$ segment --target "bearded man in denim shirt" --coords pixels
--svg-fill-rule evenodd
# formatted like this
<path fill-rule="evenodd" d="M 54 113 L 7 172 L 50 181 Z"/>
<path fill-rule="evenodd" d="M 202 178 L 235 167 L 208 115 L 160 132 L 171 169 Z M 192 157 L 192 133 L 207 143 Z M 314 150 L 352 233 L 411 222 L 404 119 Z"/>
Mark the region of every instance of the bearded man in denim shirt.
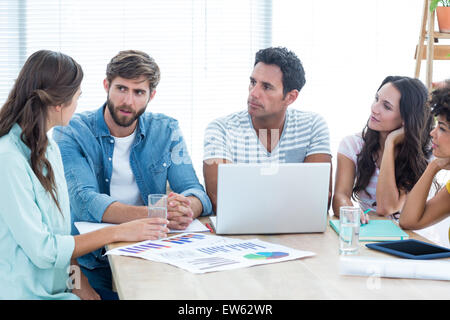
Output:
<path fill-rule="evenodd" d="M 144 113 L 148 104 L 156 94 L 156 87 L 160 78 L 159 67 L 149 55 L 141 51 L 129 50 L 120 52 L 108 63 L 104 88 L 108 96 L 106 103 L 96 111 L 90 111 L 75 115 L 68 126 L 55 128 L 53 135 L 59 146 L 61 153 L 70 196 L 72 222 L 81 221 L 119 223 L 147 217 L 147 201 L 149 194 L 165 194 L 167 181 L 173 191 L 168 196 L 168 228 L 184 230 L 197 216 L 210 214 L 212 209 L 211 203 L 202 186 L 199 182 L 188 155 L 186 145 L 176 120 L 162 114 Z M 115 298 L 112 292 L 111 271 L 106 257 L 102 257 L 102 252 L 98 250 L 78 259 L 79 263 L 93 288 Z M 72 233 L 78 233 L 72 223 Z"/>

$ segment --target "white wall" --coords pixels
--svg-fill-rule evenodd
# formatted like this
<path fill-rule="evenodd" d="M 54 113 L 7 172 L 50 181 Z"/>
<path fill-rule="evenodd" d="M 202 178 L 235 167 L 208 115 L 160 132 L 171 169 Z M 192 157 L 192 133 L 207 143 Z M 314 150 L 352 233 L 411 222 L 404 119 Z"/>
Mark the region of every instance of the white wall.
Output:
<path fill-rule="evenodd" d="M 349 0 L 334 1 L 330 0 L 313 1 L 275 0 L 273 6 L 273 45 L 285 46 L 297 53 L 304 65 L 307 82 L 293 108 L 317 111 L 325 117 L 329 125 L 334 169 L 336 168 L 336 154 L 339 142 L 345 136 L 362 130 L 367 120 L 376 90 L 383 79 L 389 75 L 398 75 L 414 77 L 415 65 L 414 53 L 419 37 L 423 8 L 423 0 L 369 0 L 365 1 Z M 450 222 L 450 218 L 419 233 L 442 245 L 450 247 L 448 233 Z M 450 61 L 434 61 L 433 77 L 435 81 L 450 77 Z M 422 61 L 420 79 L 425 82 L 426 62 Z M 440 175 L 440 182 L 446 182 L 450 177 L 446 172 Z"/>
<path fill-rule="evenodd" d="M 285 46 L 297 53 L 304 65 L 307 82 L 294 107 L 297 108 L 317 111 L 326 117 L 331 133 L 331 146 L 334 155 L 341 139 L 345 136 L 362 130 L 370 112 L 370 106 L 379 85 L 387 75 L 398 75 L 414 77 L 415 65 L 414 55 L 419 36 L 423 4 L 423 0 L 369 0 L 365 1 L 349 0 L 335 1 L 331 0 L 311 1 L 282 0 L 273 2 L 273 45 Z M 446 61 L 435 61 L 433 78 L 437 80 L 450 77 L 450 63 Z M 425 82 L 425 62 L 422 62 L 421 80 Z"/>

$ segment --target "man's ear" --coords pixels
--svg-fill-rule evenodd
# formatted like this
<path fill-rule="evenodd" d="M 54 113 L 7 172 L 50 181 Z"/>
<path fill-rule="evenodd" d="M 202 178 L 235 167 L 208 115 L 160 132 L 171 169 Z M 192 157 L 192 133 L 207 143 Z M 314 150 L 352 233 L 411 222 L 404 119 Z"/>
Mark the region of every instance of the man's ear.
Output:
<path fill-rule="evenodd" d="M 153 89 L 153 90 L 150 95 L 149 102 L 153 99 L 156 93 L 156 89 Z"/>
<path fill-rule="evenodd" d="M 291 104 L 296 101 L 297 98 L 299 94 L 299 91 L 295 89 L 294 89 L 287 93 L 284 99 L 287 106 Z"/>
<path fill-rule="evenodd" d="M 105 78 L 103 81 L 104 88 L 107 94 L 109 91 L 109 81 Z"/>

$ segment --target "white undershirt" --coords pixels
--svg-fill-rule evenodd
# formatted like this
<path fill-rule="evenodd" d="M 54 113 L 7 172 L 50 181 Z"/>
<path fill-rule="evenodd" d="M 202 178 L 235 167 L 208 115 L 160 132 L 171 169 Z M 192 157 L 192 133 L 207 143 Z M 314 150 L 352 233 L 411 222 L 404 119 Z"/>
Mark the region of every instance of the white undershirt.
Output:
<path fill-rule="evenodd" d="M 110 188 L 110 194 L 112 198 L 122 203 L 130 205 L 144 205 L 139 189 L 136 183 L 135 177 L 131 169 L 130 162 L 130 156 L 131 150 L 136 134 L 136 129 L 130 136 L 124 137 L 114 137 L 115 141 L 112 162 L 112 174 Z"/>

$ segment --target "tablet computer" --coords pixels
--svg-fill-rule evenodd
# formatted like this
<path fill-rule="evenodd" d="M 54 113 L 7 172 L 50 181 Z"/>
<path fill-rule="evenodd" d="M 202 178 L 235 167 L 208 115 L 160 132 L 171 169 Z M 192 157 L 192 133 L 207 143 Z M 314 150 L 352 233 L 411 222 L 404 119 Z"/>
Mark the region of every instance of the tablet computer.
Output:
<path fill-rule="evenodd" d="M 390 254 L 405 258 L 412 259 L 433 259 L 450 257 L 450 249 L 413 239 L 405 240 L 383 242 L 366 244 L 368 248 L 384 252 Z"/>

